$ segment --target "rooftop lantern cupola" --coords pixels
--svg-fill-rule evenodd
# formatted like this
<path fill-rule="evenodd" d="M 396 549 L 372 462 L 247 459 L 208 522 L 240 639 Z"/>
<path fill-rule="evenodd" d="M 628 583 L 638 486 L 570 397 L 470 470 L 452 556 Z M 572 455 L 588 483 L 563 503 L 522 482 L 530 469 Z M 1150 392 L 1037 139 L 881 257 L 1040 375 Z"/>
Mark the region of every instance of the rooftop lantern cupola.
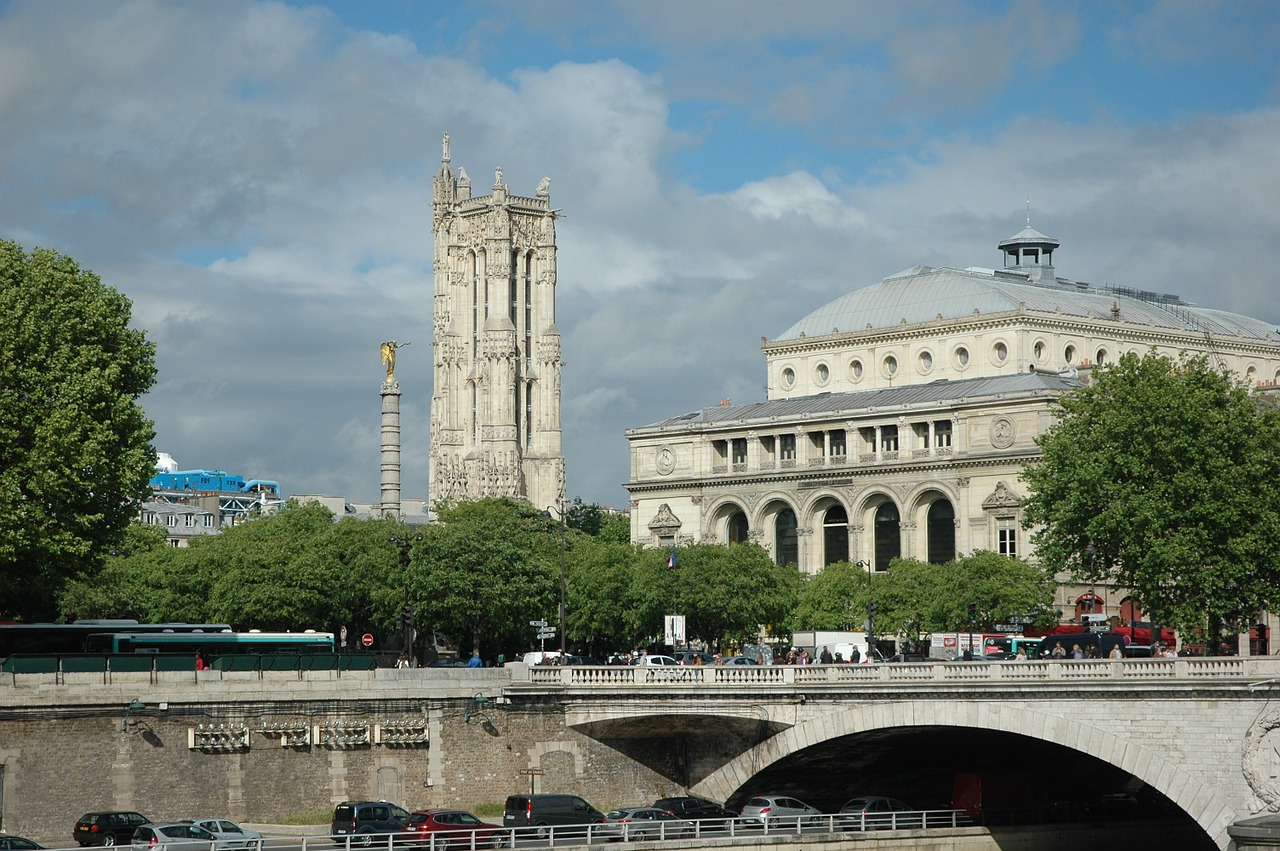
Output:
<path fill-rule="evenodd" d="M 999 243 L 999 248 L 1004 254 L 1004 265 L 1006 269 L 1027 273 L 1029 281 L 1035 282 L 1046 280 L 1051 283 L 1056 280 L 1052 258 L 1053 252 L 1060 244 L 1059 240 L 1046 236 L 1030 226 L 1030 216 L 1028 211 L 1027 226 L 1014 236 Z"/>

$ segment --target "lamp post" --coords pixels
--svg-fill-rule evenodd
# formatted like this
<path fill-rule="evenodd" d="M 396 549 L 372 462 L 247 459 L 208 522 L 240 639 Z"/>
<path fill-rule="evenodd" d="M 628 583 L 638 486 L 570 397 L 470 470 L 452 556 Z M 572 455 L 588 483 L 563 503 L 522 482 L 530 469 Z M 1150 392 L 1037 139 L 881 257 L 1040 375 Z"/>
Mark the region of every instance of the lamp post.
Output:
<path fill-rule="evenodd" d="M 550 518 L 553 511 L 559 522 L 560 530 L 560 580 L 558 617 L 559 627 L 559 651 L 562 656 L 567 652 L 566 639 L 566 544 L 565 540 L 566 532 L 566 520 L 564 504 L 562 501 L 558 506 L 549 506 L 544 514 Z"/>

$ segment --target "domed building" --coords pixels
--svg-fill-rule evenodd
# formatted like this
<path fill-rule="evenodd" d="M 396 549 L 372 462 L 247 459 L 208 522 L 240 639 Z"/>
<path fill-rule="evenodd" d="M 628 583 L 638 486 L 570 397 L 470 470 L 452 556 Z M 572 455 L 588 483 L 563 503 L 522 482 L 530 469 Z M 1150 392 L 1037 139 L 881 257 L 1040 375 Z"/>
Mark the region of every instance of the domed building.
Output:
<path fill-rule="evenodd" d="M 702 409 L 627 431 L 631 458 L 632 541 L 662 548 L 684 543 L 756 541 L 778 561 L 813 575 L 826 564 L 846 560 L 880 572 L 898 555 L 939 563 L 981 549 L 1027 558 L 1030 534 L 1021 528 L 1021 467 L 1040 453 L 1033 440 L 1052 424 L 1052 401 L 1087 382 L 1090 370 L 1127 352 L 1198 353 L 1255 383 L 1280 382 L 1280 331 L 1257 319 L 1191 305 L 1177 296 L 1057 278 L 1053 262 L 1060 243 L 1029 226 L 999 246 L 1005 261 L 1002 269 L 914 267 L 841 297 L 808 314 L 775 339 L 762 341 L 767 373 L 767 401 Z M 1060 604 L 1069 611 L 1074 589 L 1064 589 Z M 1122 602 L 1098 597 L 1118 615 Z"/>

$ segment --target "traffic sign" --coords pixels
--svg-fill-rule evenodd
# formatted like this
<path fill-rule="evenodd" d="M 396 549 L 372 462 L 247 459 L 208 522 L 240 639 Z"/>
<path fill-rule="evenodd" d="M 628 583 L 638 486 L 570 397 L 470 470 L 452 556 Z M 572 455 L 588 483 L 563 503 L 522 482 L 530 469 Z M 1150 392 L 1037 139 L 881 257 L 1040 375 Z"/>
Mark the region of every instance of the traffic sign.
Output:
<path fill-rule="evenodd" d="M 556 633 L 554 630 L 542 630 L 537 633 L 536 637 L 540 639 L 544 639 L 551 638 L 555 637 Z"/>
<path fill-rule="evenodd" d="M 519 769 L 518 773 L 522 775 L 533 776 L 540 776 L 544 775 L 544 770 L 538 769 L 524 768 L 526 769 Z"/>
<path fill-rule="evenodd" d="M 529 623 L 530 627 L 548 627 L 548 622 L 544 620 L 536 620 Z"/>
<path fill-rule="evenodd" d="M 340 629 L 340 639 L 345 645 L 348 635 L 347 627 L 344 624 Z"/>
<path fill-rule="evenodd" d="M 373 635 L 369 633 L 362 634 L 361 641 L 362 645 L 366 647 L 370 647 L 374 643 L 374 639 Z"/>

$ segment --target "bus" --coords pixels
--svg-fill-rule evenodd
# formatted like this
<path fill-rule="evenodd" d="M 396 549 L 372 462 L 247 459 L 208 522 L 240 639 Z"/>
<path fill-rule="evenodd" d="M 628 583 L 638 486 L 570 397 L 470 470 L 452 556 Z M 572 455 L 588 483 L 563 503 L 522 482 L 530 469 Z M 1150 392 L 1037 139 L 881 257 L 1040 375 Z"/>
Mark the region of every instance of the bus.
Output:
<path fill-rule="evenodd" d="M 74 654 L 86 652 L 86 642 L 91 635 L 106 632 L 153 633 L 212 633 L 231 632 L 230 624 L 210 623 L 199 624 L 179 623 L 144 624 L 132 619 L 81 619 L 68 624 L 42 623 L 0 623 L 0 661 L 17 654 L 27 655 Z"/>
<path fill-rule="evenodd" d="M 335 654 L 334 634 L 326 632 L 236 632 L 228 631 L 211 633 L 179 632 L 167 633 L 101 632 L 90 635 L 86 642 L 85 650 L 90 653 L 119 654 L 182 654 L 193 655 L 201 651 L 210 658 L 222 655 L 327 654 Z"/>

